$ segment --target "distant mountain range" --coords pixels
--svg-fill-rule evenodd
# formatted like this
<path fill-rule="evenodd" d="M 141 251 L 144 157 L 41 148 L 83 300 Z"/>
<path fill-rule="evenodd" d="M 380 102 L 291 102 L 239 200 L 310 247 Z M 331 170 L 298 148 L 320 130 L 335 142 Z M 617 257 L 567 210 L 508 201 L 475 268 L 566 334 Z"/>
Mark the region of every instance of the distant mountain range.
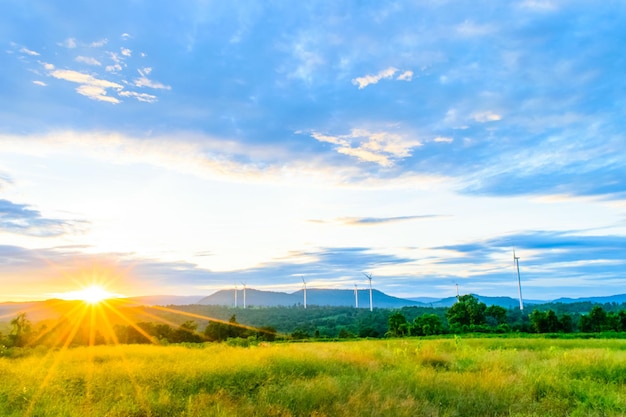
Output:
<path fill-rule="evenodd" d="M 231 306 L 235 306 L 235 294 L 233 290 L 222 290 L 208 296 L 184 296 L 162 295 L 135 297 L 120 299 L 115 303 L 121 306 L 132 308 L 143 306 L 158 305 L 162 306 L 191 305 L 195 304 Z M 0 322 L 7 322 L 21 312 L 27 312 L 30 319 L 36 321 L 54 316 L 60 316 L 67 308 L 68 303 L 61 300 L 47 300 L 41 301 L 0 303 Z M 247 288 L 245 304 L 249 307 L 275 306 L 298 306 L 304 304 L 304 292 L 300 290 L 292 293 L 265 291 Z M 441 299 L 425 297 L 413 298 L 399 298 L 388 295 L 378 290 L 372 290 L 373 307 L 378 308 L 399 308 L 409 306 L 432 307 L 449 307 L 456 302 L 456 297 L 449 297 Z M 309 288 L 306 293 L 308 306 L 345 306 L 352 307 L 356 306 L 356 302 L 354 290 L 340 289 L 325 289 Z M 554 300 L 524 300 L 525 305 L 534 304 L 559 303 L 565 304 L 586 302 L 599 304 L 612 303 L 621 304 L 626 302 L 626 294 L 598 297 L 568 298 L 561 298 Z M 519 306 L 519 299 L 508 297 L 494 297 L 474 295 L 482 302 L 488 305 L 496 305 L 506 308 L 514 308 Z M 358 292 L 358 308 L 369 308 L 369 290 L 363 289 Z M 243 307 L 244 303 L 243 289 L 237 290 L 237 307 Z"/>

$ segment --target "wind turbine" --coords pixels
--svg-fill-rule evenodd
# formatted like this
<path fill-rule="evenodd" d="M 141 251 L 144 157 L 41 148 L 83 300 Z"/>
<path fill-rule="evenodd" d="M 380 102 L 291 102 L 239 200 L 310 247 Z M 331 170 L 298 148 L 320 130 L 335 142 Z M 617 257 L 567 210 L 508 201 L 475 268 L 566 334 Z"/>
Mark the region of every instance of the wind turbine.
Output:
<path fill-rule="evenodd" d="M 306 282 L 303 277 L 302 280 L 304 287 L 304 307 L 306 310 L 307 306 L 307 291 Z"/>
<path fill-rule="evenodd" d="M 514 264 L 516 265 L 518 281 L 519 302 L 520 307 L 520 311 L 523 311 L 523 301 L 522 296 L 521 281 L 519 267 L 519 260 L 520 258 L 515 254 L 515 250 L 513 250 L 513 254 Z"/>
<path fill-rule="evenodd" d="M 372 287 L 372 274 L 364 273 L 363 274 L 368 278 L 369 282 L 369 284 L 370 290 L 369 288 L 370 302 L 370 311 L 373 311 L 373 306 Z"/>
<path fill-rule="evenodd" d="M 357 284 L 354 284 L 355 303 L 355 308 L 359 309 L 358 308 L 358 293 Z"/>
<path fill-rule="evenodd" d="M 246 284 L 242 282 L 243 288 L 243 308 L 246 309 Z"/>

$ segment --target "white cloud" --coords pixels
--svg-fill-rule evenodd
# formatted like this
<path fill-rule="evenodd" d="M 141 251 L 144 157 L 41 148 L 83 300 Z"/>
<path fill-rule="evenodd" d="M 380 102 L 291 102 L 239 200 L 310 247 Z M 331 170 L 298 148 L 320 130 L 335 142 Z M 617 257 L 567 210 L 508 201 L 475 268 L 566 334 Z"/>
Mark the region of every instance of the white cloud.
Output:
<path fill-rule="evenodd" d="M 119 64 L 115 64 L 113 65 L 109 65 L 105 67 L 105 71 L 110 72 L 117 72 L 122 70 L 122 66 Z"/>
<path fill-rule="evenodd" d="M 89 46 L 94 48 L 101 47 L 107 44 L 109 39 L 105 38 L 98 41 L 92 42 Z"/>
<path fill-rule="evenodd" d="M 96 66 L 101 66 L 101 63 L 97 60 L 95 58 L 82 56 L 77 56 L 75 59 L 75 61 L 89 65 Z"/>
<path fill-rule="evenodd" d="M 44 86 L 48 85 L 44 82 L 43 81 L 35 80 L 36 81 L 32 81 L 34 85 L 35 84 L 40 86 Z"/>
<path fill-rule="evenodd" d="M 118 94 L 123 97 L 131 97 L 137 99 L 137 100 L 142 102 L 153 103 L 157 101 L 157 97 L 156 96 L 145 93 L 140 93 L 128 91 L 122 91 Z"/>
<path fill-rule="evenodd" d="M 77 44 L 75 38 L 69 38 L 67 39 L 61 43 L 57 44 L 59 45 L 67 48 L 70 49 L 76 48 Z"/>
<path fill-rule="evenodd" d="M 414 74 L 413 71 L 409 70 L 408 70 L 406 71 L 405 71 L 396 78 L 396 80 L 407 81 L 411 81 Z"/>
<path fill-rule="evenodd" d="M 135 86 L 140 87 L 147 87 L 155 89 L 160 89 L 171 90 L 171 86 L 165 85 L 161 83 L 151 80 L 144 76 L 134 80 L 134 82 Z"/>
<path fill-rule="evenodd" d="M 373 132 L 363 129 L 353 129 L 350 134 L 346 135 L 332 136 L 321 134 L 317 132 L 312 132 L 311 135 L 316 140 L 333 144 L 337 146 L 337 152 L 343 154 L 355 157 L 360 160 L 368 162 L 373 162 L 385 167 L 389 167 L 393 165 L 395 160 L 406 157 L 411 156 L 411 150 L 415 147 L 421 146 L 420 142 L 416 140 L 408 140 L 398 134 L 387 132 Z"/>
<path fill-rule="evenodd" d="M 132 51 L 130 49 L 121 47 L 121 54 L 127 57 L 130 57 L 132 55 Z"/>
<path fill-rule="evenodd" d="M 453 142 L 453 138 L 447 137 L 436 137 L 434 140 L 434 142 L 441 143 L 451 143 Z"/>
<path fill-rule="evenodd" d="M 99 79 L 87 74 L 71 70 L 54 70 L 49 74 L 55 78 L 80 84 L 80 86 L 75 90 L 80 94 L 95 100 L 113 103 L 119 103 L 120 101 L 114 97 L 107 96 L 107 89 L 111 88 L 118 90 L 124 89 L 122 85 L 107 80 Z"/>
<path fill-rule="evenodd" d="M 129 39 L 133 37 L 131 35 L 127 33 L 123 33 L 120 37 L 124 40 L 128 40 Z"/>
<path fill-rule="evenodd" d="M 376 84 L 382 79 L 392 78 L 398 70 L 392 67 L 388 67 L 390 68 L 385 69 L 374 75 L 367 75 L 363 77 L 358 77 L 352 80 L 352 84 L 357 85 L 360 90 L 366 87 L 371 84 Z"/>
<path fill-rule="evenodd" d="M 22 53 L 33 56 L 37 56 L 41 55 L 37 52 L 32 50 L 27 49 L 26 47 L 22 47 L 19 51 Z"/>
<path fill-rule="evenodd" d="M 47 63 L 43 62 L 45 63 L 42 63 L 42 64 L 46 70 L 51 71 L 55 69 L 55 66 L 53 64 Z"/>
<path fill-rule="evenodd" d="M 475 113 L 473 116 L 474 120 L 481 123 L 485 123 L 488 122 L 501 120 L 501 115 L 495 113 L 490 111 L 484 111 L 486 112 Z"/>

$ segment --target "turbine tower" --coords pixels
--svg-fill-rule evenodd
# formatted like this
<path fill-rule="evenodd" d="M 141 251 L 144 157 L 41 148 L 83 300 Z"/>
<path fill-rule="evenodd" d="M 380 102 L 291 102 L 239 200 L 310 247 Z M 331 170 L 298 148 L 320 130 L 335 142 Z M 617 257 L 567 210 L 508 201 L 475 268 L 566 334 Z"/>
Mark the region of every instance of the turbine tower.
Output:
<path fill-rule="evenodd" d="M 246 309 L 246 284 L 242 282 L 243 290 L 243 308 Z"/>
<path fill-rule="evenodd" d="M 306 310 L 307 306 L 307 291 L 306 282 L 303 278 L 302 280 L 304 288 L 304 307 Z"/>
<path fill-rule="evenodd" d="M 359 309 L 358 308 L 358 293 L 357 284 L 354 284 L 355 303 L 355 308 Z"/>
<path fill-rule="evenodd" d="M 519 299 L 520 311 L 523 311 L 523 302 L 521 285 L 521 281 L 519 267 L 519 260 L 520 258 L 515 254 L 515 250 L 514 249 L 513 254 L 514 264 L 516 265 L 518 281 L 518 287 Z"/>
<path fill-rule="evenodd" d="M 373 311 L 373 306 L 372 287 L 372 274 L 364 273 L 363 274 L 368 278 L 369 282 L 369 286 L 370 306 L 370 311 Z"/>

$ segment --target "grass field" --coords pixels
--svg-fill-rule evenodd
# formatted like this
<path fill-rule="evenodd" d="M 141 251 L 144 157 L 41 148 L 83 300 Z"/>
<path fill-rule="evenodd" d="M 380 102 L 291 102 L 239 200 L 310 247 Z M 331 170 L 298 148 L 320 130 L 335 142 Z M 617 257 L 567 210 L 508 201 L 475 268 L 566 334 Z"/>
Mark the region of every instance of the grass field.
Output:
<path fill-rule="evenodd" d="M 410 339 L 316 343 L 267 344 L 246 348 L 217 344 L 199 345 L 202 347 L 132 345 L 83 347 L 50 352 L 34 350 L 18 357 L 0 359 L 0 416 L 357 416 L 626 416 L 626 340 L 478 339 L 456 338 L 426 340 Z"/>

